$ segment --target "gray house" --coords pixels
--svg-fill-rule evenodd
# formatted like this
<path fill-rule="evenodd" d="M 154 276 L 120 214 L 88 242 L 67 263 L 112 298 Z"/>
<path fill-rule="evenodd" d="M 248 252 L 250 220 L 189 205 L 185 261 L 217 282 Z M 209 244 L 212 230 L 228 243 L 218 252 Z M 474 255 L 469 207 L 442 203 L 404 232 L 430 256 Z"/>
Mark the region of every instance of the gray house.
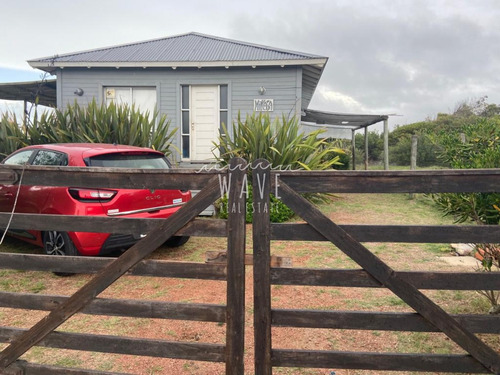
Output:
<path fill-rule="evenodd" d="M 365 151 L 368 147 L 367 127 L 376 123 L 384 121 L 384 165 L 388 170 L 388 115 L 346 114 L 313 110 L 308 108 L 328 59 L 327 57 L 269 47 L 206 35 L 195 32 L 176 36 L 31 60 L 27 61 L 31 66 L 56 75 L 57 80 L 0 84 L 0 99 L 23 100 L 25 105 L 36 97 L 38 102 L 63 108 L 76 101 L 84 105 L 95 99 L 101 103 L 119 103 L 134 104 L 144 111 L 157 109 L 171 120 L 173 126 L 179 129 L 175 143 L 181 152 L 176 160 L 186 165 L 213 160 L 212 143 L 218 137 L 221 123 L 231 124 L 238 116 L 256 112 L 268 112 L 272 118 L 283 115 L 299 117 L 305 133 L 321 128 L 325 130 L 324 137 L 351 138 L 353 150 L 355 130 L 365 130 Z M 365 157 L 365 168 L 369 163 Z"/>
<path fill-rule="evenodd" d="M 218 136 L 221 123 L 230 124 L 240 112 L 244 116 L 255 111 L 266 111 L 273 117 L 284 114 L 301 116 L 307 109 L 327 61 L 327 57 L 278 49 L 195 33 L 189 33 L 165 38 L 117 46 L 36 59 L 28 61 L 31 66 L 56 75 L 57 89 L 57 107 L 62 108 L 76 101 L 80 104 L 86 104 L 95 98 L 100 102 L 134 103 L 143 110 L 154 110 L 156 106 L 161 114 L 165 114 L 178 129 L 176 143 L 181 152 L 180 161 L 190 163 L 212 159 L 212 143 Z"/>

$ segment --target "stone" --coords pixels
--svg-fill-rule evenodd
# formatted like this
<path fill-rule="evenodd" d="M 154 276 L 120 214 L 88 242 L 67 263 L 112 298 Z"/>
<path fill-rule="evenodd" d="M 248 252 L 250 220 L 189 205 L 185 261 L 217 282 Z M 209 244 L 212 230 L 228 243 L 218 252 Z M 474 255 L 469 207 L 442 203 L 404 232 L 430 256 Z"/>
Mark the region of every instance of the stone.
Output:
<path fill-rule="evenodd" d="M 475 249 L 476 248 L 474 244 L 462 243 L 459 243 L 455 244 L 451 244 L 451 246 L 456 255 L 463 256 L 471 256 Z"/>

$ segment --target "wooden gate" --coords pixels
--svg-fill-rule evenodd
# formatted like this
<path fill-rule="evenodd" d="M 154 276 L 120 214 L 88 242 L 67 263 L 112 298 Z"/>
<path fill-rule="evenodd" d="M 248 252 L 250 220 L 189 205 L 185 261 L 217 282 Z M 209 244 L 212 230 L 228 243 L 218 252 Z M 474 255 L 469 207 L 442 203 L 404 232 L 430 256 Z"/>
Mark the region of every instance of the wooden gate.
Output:
<path fill-rule="evenodd" d="M 130 188 L 202 189 L 195 197 L 168 219 L 116 219 L 92 217 L 68 217 L 57 215 L 41 215 L 15 214 L 10 228 L 23 229 L 129 233 L 131 227 L 138 233 L 148 232 L 147 236 L 115 260 L 79 257 L 62 257 L 0 253 L 0 268 L 6 268 L 85 273 L 97 272 L 93 278 L 70 297 L 34 295 L 0 292 L 0 305 L 15 308 L 50 310 L 49 314 L 28 330 L 0 326 L 0 340 L 9 344 L 0 354 L 0 373 L 5 374 L 97 374 L 103 372 L 41 365 L 18 360 L 27 350 L 36 345 L 60 348 L 218 362 L 226 362 L 226 374 L 243 374 L 244 291 L 245 197 L 239 192 L 246 172 L 246 162 L 241 159 L 233 159 L 230 166 L 231 178 L 227 178 L 228 170 L 216 171 L 194 171 L 116 170 L 101 168 L 52 168 L 0 166 L 0 183 L 20 183 L 20 175 L 23 184 L 30 185 Z M 60 332 L 53 331 L 80 310 L 88 314 L 112 315 L 151 318 L 193 320 L 226 323 L 226 345 L 192 342 L 182 342 Z M 227 305 L 206 305 L 95 298 L 128 270 L 135 275 L 227 280 Z M 227 236 L 227 266 L 181 262 L 162 262 L 143 259 L 174 234 L 194 236 L 198 235 Z M 220 196 L 222 183 L 228 185 L 229 204 L 241 206 L 243 211 L 230 212 L 228 220 L 196 220 L 196 216 Z M 0 224 L 4 229 L 11 218 L 8 213 L 0 213 Z"/>
<path fill-rule="evenodd" d="M 418 289 L 487 289 L 500 290 L 500 273 L 465 273 L 461 274 L 396 272 L 366 248 L 361 242 L 463 242 L 498 243 L 500 238 L 499 226 L 480 227 L 476 226 L 338 226 L 300 195 L 300 193 L 404 193 L 471 192 L 498 192 L 500 184 L 500 170 L 393 172 L 341 172 L 271 171 L 266 160 L 259 160 L 253 166 L 254 217 L 253 224 L 254 277 L 255 373 L 261 375 L 272 374 L 272 366 L 378 370 L 480 373 L 500 373 L 500 355 L 471 332 L 500 333 L 500 316 L 450 316 Z M 417 331 L 441 331 L 470 355 L 446 355 L 289 350 L 272 348 L 272 326 L 368 330 Z M 393 313 L 350 311 L 320 311 L 271 308 L 271 284 L 387 288 L 414 309 L 416 313 Z M 272 268 L 270 262 L 270 240 L 330 241 L 357 263 L 363 269 L 355 270 Z M 304 220 L 306 224 L 269 224 L 270 205 L 269 192 L 275 193 L 298 215 Z"/>
<path fill-rule="evenodd" d="M 495 192 L 500 184 L 500 170 L 400 172 L 339 172 L 271 171 L 266 161 L 261 160 L 253 165 L 253 227 L 255 374 L 271 374 L 273 367 L 294 367 L 410 371 L 485 373 L 500 373 L 500 356 L 473 333 L 500 333 L 500 316 L 449 315 L 422 293 L 421 289 L 478 290 L 487 289 L 500 290 L 500 275 L 496 273 L 469 273 L 395 272 L 360 242 L 476 242 L 491 243 L 500 242 L 500 226 L 339 226 L 326 217 L 299 194 L 317 192 L 350 193 Z M 169 173 L 139 170 L 118 172 L 104 169 L 52 168 L 0 166 L 0 183 L 16 183 L 22 174 L 24 184 L 90 187 L 171 188 L 202 189 L 200 193 L 168 220 L 120 219 L 18 214 L 13 217 L 11 228 L 124 233 L 132 227 L 149 235 L 115 260 L 79 257 L 63 257 L 0 253 L 0 268 L 31 269 L 47 271 L 97 273 L 91 281 L 70 297 L 0 292 L 0 306 L 52 311 L 29 330 L 0 327 L 0 341 L 10 343 L 0 354 L 0 373 L 31 374 L 95 374 L 103 372 L 40 365 L 17 360 L 33 345 L 62 348 L 226 363 L 226 374 L 240 374 L 253 371 L 243 366 L 244 337 L 245 187 L 246 162 L 235 158 L 228 170 L 197 173 L 173 171 Z M 272 348 L 272 326 L 340 329 L 442 332 L 470 354 L 445 355 L 294 350 Z M 78 311 L 89 314 L 220 322 L 226 322 L 226 344 L 182 342 L 59 332 L 54 330 Z M 272 284 L 380 288 L 387 288 L 413 308 L 416 313 L 400 313 L 345 311 L 320 311 L 300 309 L 271 309 L 271 288 Z M 135 275 L 227 280 L 227 305 L 180 304 L 155 301 L 113 300 L 96 297 L 125 272 Z M 362 267 L 354 270 L 277 268 L 271 266 L 271 240 L 331 241 Z M 142 260 L 173 234 L 228 237 L 227 265 Z M 275 193 L 307 223 L 271 224 L 269 220 L 270 192 Z M 230 207 L 228 220 L 199 220 L 194 217 L 220 196 L 221 184 L 228 186 Z M 8 213 L 0 213 L 0 227 L 5 227 L 10 218 Z"/>

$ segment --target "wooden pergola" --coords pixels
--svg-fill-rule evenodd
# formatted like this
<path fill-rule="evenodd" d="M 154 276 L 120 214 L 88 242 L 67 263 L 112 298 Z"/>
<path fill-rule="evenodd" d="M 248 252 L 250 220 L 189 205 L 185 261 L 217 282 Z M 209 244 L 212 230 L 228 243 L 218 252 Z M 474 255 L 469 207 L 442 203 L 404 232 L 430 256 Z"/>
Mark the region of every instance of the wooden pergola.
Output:
<path fill-rule="evenodd" d="M 302 125 L 306 127 L 321 128 L 326 130 L 326 135 L 335 138 L 348 138 L 345 133 L 350 134 L 352 141 L 352 145 L 353 169 L 355 169 L 356 160 L 355 159 L 355 132 L 360 129 L 364 129 L 365 149 L 365 169 L 368 169 L 368 127 L 375 124 L 383 121 L 384 125 L 384 169 L 389 170 L 388 141 L 388 115 L 375 115 L 355 114 L 337 113 L 314 110 L 305 110 L 301 117 Z"/>

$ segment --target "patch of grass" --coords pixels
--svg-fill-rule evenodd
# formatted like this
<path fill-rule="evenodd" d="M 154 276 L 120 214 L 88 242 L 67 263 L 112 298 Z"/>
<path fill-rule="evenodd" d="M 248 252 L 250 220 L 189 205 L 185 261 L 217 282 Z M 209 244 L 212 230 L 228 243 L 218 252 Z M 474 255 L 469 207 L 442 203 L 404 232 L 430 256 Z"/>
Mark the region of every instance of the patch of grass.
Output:
<path fill-rule="evenodd" d="M 38 293 L 46 289 L 46 284 L 44 280 L 47 278 L 48 273 L 41 272 L 9 270 L 3 270 L 0 275 L 0 290 L 9 292 L 28 293 Z"/>
<path fill-rule="evenodd" d="M 439 334 L 423 332 L 395 332 L 398 341 L 397 348 L 398 352 L 409 353 L 423 353 L 446 354 L 450 354 L 454 352 L 454 344 L 443 335 Z"/>
<path fill-rule="evenodd" d="M 97 365 L 97 367 L 96 369 L 100 371 L 111 371 L 114 367 L 114 362 L 110 360 L 100 360 Z"/>
<path fill-rule="evenodd" d="M 67 367 L 77 367 L 81 366 L 84 362 L 80 359 L 74 356 L 64 356 L 59 358 L 55 361 L 54 365 L 58 366 Z"/>
<path fill-rule="evenodd" d="M 164 370 L 162 366 L 153 366 L 147 369 L 149 375 L 160 374 L 164 373 Z"/>
<path fill-rule="evenodd" d="M 432 243 L 421 244 L 423 245 L 424 250 L 431 252 L 431 253 L 436 254 L 442 256 L 450 253 L 451 249 L 449 245 L 450 244 Z"/>

